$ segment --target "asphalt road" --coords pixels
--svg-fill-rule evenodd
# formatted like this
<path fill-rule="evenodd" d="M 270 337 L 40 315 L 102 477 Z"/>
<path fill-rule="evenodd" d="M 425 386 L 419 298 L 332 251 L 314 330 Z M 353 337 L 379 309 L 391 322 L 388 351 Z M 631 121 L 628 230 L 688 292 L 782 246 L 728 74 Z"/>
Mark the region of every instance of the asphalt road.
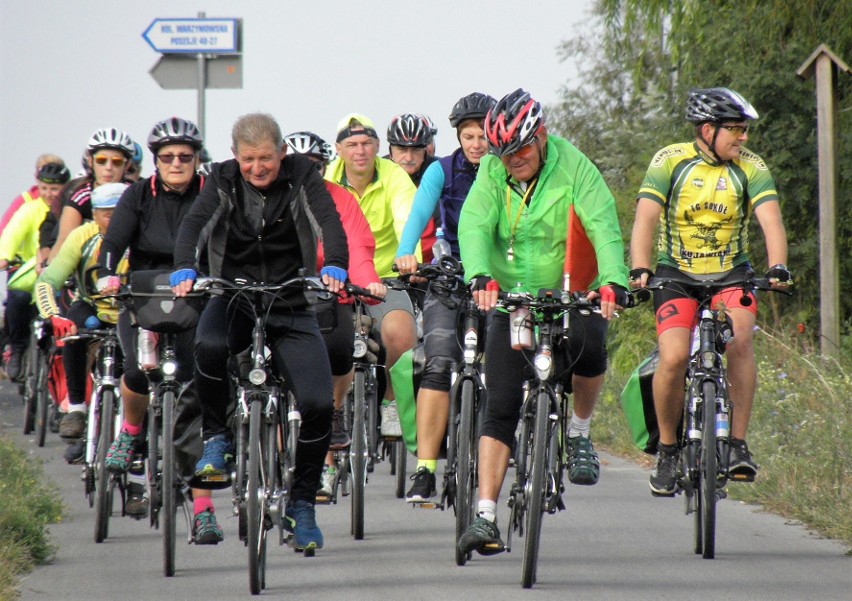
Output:
<path fill-rule="evenodd" d="M 378 465 L 367 486 L 365 540 L 355 542 L 349 534 L 349 499 L 343 497 L 338 505 L 318 507 L 318 521 L 325 535 L 325 548 L 309 559 L 285 547 L 270 545 L 265 596 L 299 599 L 351 600 L 400 599 L 407 601 L 454 599 L 495 601 L 520 598 L 598 600 L 720 600 L 823 601 L 852 599 L 852 560 L 845 547 L 752 506 L 726 500 L 719 504 L 716 560 L 704 560 L 692 553 L 692 519 L 683 514 L 683 499 L 654 499 L 648 491 L 646 468 L 604 454 L 601 481 L 594 487 L 569 486 L 565 499 L 568 511 L 545 517 L 536 586 L 527 592 L 520 587 L 522 544 L 517 538 L 513 552 L 486 558 L 476 556 L 464 567 L 456 567 L 453 557 L 454 520 L 450 511 L 414 509 L 394 497 L 388 463 Z M 42 450 L 20 432 L 21 410 L 15 387 L 4 381 L 0 385 L 0 435 L 7 436 L 44 463 L 46 477 L 55 482 L 66 506 L 64 521 L 48 528 L 58 549 L 52 562 L 26 576 L 20 586 L 24 601 L 47 600 L 113 601 L 117 599 L 226 600 L 249 597 L 246 548 L 237 540 L 237 520 L 231 517 L 228 491 L 217 492 L 215 499 L 226 540 L 216 546 L 198 547 L 179 542 L 175 577 L 163 577 L 160 534 L 145 522 L 115 516 L 110 523 L 110 537 L 102 544 L 93 543 L 93 513 L 84 498 L 79 466 L 67 466 L 61 457 L 65 444 L 53 433 Z M 504 527 L 509 517 L 502 497 L 498 509 L 498 523 Z"/>

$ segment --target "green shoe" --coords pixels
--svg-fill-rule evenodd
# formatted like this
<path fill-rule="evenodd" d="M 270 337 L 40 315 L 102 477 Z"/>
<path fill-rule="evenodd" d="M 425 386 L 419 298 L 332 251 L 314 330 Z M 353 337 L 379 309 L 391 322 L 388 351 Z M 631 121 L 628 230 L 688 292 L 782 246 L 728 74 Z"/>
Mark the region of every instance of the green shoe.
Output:
<path fill-rule="evenodd" d="M 473 522 L 462 535 L 458 542 L 458 547 L 461 552 L 466 554 L 475 550 L 480 554 L 486 556 L 500 553 L 505 550 L 505 544 L 500 537 L 499 530 L 495 522 L 492 522 L 482 517 L 476 517 Z"/>
<path fill-rule="evenodd" d="M 577 436 L 568 438 L 568 475 L 570 482 L 580 485 L 593 485 L 597 483 L 600 473 L 600 466 L 598 457 L 589 438 L 582 436 Z"/>
<path fill-rule="evenodd" d="M 134 436 L 122 430 L 110 446 L 105 461 L 105 466 L 108 471 L 115 473 L 123 473 L 129 470 L 137 454 L 142 440 L 140 436 Z"/>
<path fill-rule="evenodd" d="M 223 532 L 221 528 L 218 524 L 213 510 L 205 510 L 196 515 L 194 521 L 194 542 L 198 545 L 202 545 L 217 544 L 223 540 Z"/>

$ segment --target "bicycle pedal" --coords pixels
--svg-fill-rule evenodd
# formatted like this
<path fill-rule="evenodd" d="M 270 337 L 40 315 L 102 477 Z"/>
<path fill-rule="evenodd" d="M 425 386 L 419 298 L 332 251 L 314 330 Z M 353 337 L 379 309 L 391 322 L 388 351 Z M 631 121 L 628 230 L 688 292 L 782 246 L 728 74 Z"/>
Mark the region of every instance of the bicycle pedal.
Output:
<path fill-rule="evenodd" d="M 425 501 L 421 502 L 413 502 L 409 504 L 414 508 L 423 509 L 428 509 L 432 510 L 439 509 L 443 511 L 444 507 L 442 503 L 431 501 Z"/>
<path fill-rule="evenodd" d="M 322 504 L 324 505 L 331 504 L 332 500 L 332 495 L 323 495 L 317 494 L 315 498 L 315 504 Z"/>
<path fill-rule="evenodd" d="M 219 475 L 211 475 L 193 476 L 190 482 L 190 487 L 199 489 L 214 490 L 223 489 L 229 487 L 231 482 L 231 478 L 230 474 L 223 474 Z"/>
<path fill-rule="evenodd" d="M 729 480 L 737 482 L 754 482 L 755 478 L 754 474 L 738 472 L 729 473 L 728 478 Z"/>

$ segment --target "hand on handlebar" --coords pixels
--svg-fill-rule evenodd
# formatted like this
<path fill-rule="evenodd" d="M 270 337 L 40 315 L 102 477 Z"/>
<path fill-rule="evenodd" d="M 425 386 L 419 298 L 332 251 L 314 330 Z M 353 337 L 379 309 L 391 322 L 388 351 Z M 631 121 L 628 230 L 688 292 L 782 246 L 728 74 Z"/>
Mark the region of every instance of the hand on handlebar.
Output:
<path fill-rule="evenodd" d="M 321 269 L 320 273 L 323 284 L 327 287 L 330 292 L 337 293 L 344 287 L 347 277 L 347 271 L 341 267 L 331 266 L 326 266 Z"/>
<path fill-rule="evenodd" d="M 188 293 L 192 291 L 194 283 L 197 278 L 197 274 L 195 270 L 190 268 L 185 268 L 174 271 L 170 274 L 169 283 L 175 296 L 178 297 L 185 297 Z"/>
<path fill-rule="evenodd" d="M 410 275 L 409 281 L 412 283 L 422 283 L 427 281 L 427 279 L 420 276 L 414 275 L 419 269 L 420 265 L 415 255 L 403 255 L 395 259 L 394 262 L 397 271 L 402 275 Z"/>
<path fill-rule="evenodd" d="M 486 311 L 493 309 L 497 304 L 499 292 L 499 284 L 493 279 L 488 276 L 476 276 L 471 280 L 470 285 L 473 298 L 477 305 L 481 310 Z"/>
<path fill-rule="evenodd" d="M 589 291 L 588 298 L 590 301 L 600 296 L 600 303 L 601 315 L 608 320 L 612 318 L 618 309 L 622 309 L 628 305 L 628 297 L 627 290 L 621 286 L 616 284 L 608 284 L 600 287 L 597 292 L 593 291 Z"/>

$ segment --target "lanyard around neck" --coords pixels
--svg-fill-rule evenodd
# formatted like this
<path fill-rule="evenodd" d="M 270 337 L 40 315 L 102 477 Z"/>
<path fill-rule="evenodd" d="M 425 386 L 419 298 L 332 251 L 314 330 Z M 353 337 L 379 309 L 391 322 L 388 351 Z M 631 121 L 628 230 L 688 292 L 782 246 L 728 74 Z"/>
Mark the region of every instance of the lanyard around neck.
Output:
<path fill-rule="evenodd" d="M 512 223 L 510 206 L 511 204 L 511 186 L 507 185 L 506 192 L 506 207 L 507 217 L 510 223 L 510 237 L 513 242 L 515 236 L 515 232 L 524 208 L 527 204 L 528 199 L 533 192 L 536 186 L 537 178 L 535 178 L 529 184 L 523 196 L 517 213 L 513 222 Z"/>

